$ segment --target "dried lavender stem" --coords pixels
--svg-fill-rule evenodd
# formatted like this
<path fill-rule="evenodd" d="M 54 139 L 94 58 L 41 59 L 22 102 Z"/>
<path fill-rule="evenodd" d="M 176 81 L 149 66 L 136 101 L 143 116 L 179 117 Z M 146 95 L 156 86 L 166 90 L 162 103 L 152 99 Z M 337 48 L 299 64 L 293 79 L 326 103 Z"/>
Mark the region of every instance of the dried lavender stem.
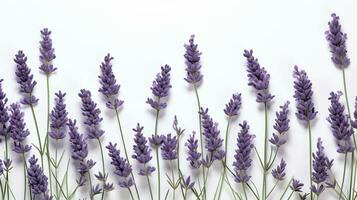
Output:
<path fill-rule="evenodd" d="M 56 139 L 55 142 L 55 166 L 56 164 L 55 169 L 55 176 L 57 179 L 58 175 L 58 162 L 57 164 L 58 160 L 58 139 Z M 56 190 L 56 194 L 58 198 L 59 196 L 59 191 L 58 184 L 56 184 L 56 188 L 55 188 Z"/>
<path fill-rule="evenodd" d="M 24 153 L 22 154 L 24 165 L 23 163 L 24 177 L 24 195 L 23 193 L 24 197 L 24 200 L 26 200 L 27 186 L 27 172 L 26 159 Z"/>
<path fill-rule="evenodd" d="M 292 196 L 294 192 L 295 191 L 292 191 L 289 196 L 287 200 L 291 200 L 290 199 Z"/>
<path fill-rule="evenodd" d="M 228 150 L 228 137 L 229 129 L 231 121 L 231 117 L 228 117 L 227 128 L 226 126 L 225 141 L 225 151 L 227 154 Z M 223 185 L 223 181 L 222 181 L 220 185 L 219 192 L 218 199 L 220 199 L 222 191 Z M 226 175 L 226 169 L 224 166 L 223 175 L 222 173 L 223 179 L 224 181 L 224 179 Z M 225 156 L 224 161 L 225 164 L 227 161 L 227 156 Z"/>
<path fill-rule="evenodd" d="M 105 168 L 104 155 L 102 145 L 100 140 L 99 138 L 97 139 L 99 144 L 101 154 L 102 166 L 103 173 L 104 177 L 103 186 L 105 185 L 106 181 L 106 175 Z M 103 200 L 104 199 L 105 191 L 104 186 L 102 191 L 102 195 L 101 199 Z"/>
<path fill-rule="evenodd" d="M 10 189 L 9 180 L 9 172 L 10 171 L 6 170 L 6 179 L 5 177 L 6 182 L 6 186 L 7 200 L 11 199 L 9 197 L 10 191 L 9 187 Z M 7 160 L 9 159 L 8 154 L 8 142 L 7 133 L 5 136 L 5 159 Z"/>
<path fill-rule="evenodd" d="M 149 176 L 150 175 L 146 174 L 146 177 L 149 188 L 151 199 L 152 200 L 154 200 L 153 195 L 152 189 L 150 181 Z M 145 169 L 145 164 L 144 167 Z"/>
<path fill-rule="evenodd" d="M 118 109 L 115 109 L 115 110 L 117 121 L 119 128 L 122 142 L 124 149 L 125 155 L 128 162 L 130 165 L 130 163 L 127 151 L 125 142 L 122 129 L 120 120 L 119 116 Z M 140 197 L 139 192 L 137 188 L 133 172 L 131 172 L 132 180 L 133 178 L 134 185 L 138 199 L 140 200 Z"/>
<path fill-rule="evenodd" d="M 310 120 L 308 120 L 308 124 L 309 140 L 309 160 L 310 176 L 310 199 L 312 200 L 314 199 L 312 194 L 313 194 L 311 190 L 312 184 L 312 140 L 311 129 Z"/>
<path fill-rule="evenodd" d="M 35 112 L 32 104 L 30 104 L 30 106 L 33 118 L 35 124 L 36 130 L 39 146 L 38 149 L 39 147 L 39 151 L 41 159 L 41 167 L 43 170 L 43 152 L 41 139 L 39 129 L 37 120 Z M 30 96 L 31 98 L 31 95 Z"/>
<path fill-rule="evenodd" d="M 341 186 L 339 194 L 339 200 L 342 198 L 342 195 L 344 184 L 346 172 L 347 158 L 347 153 L 346 151 L 344 158 L 344 165 L 343 174 Z"/>
<path fill-rule="evenodd" d="M 161 198 L 161 178 L 160 169 L 159 152 L 159 148 L 157 147 L 155 148 L 156 158 L 157 168 L 158 176 L 157 174 L 158 186 L 158 200 L 162 199 Z M 157 136 L 158 128 L 158 122 L 159 114 L 160 110 L 157 110 L 156 114 L 155 125 L 155 133 L 154 131 L 155 136 Z M 158 98 L 158 102 L 160 102 L 160 98 Z"/>
<path fill-rule="evenodd" d="M 282 195 L 281 194 L 280 200 L 282 200 L 286 193 L 293 179 L 294 178 L 291 178 L 286 187 Z"/>
<path fill-rule="evenodd" d="M 49 149 L 49 137 L 48 135 L 50 123 L 50 93 L 49 78 L 49 74 L 46 74 L 46 79 L 47 97 L 47 122 L 46 137 L 45 142 L 46 148 L 47 154 L 46 152 L 47 157 L 48 171 L 49 169 L 48 175 L 49 179 L 50 193 L 52 196 L 52 182 L 51 167 L 50 158 L 51 160 Z M 57 183 L 56 185 L 56 190 L 57 188 Z"/>
<path fill-rule="evenodd" d="M 244 192 L 245 200 L 248 200 L 246 191 L 245 184 L 246 183 L 242 182 L 243 192 Z"/>
<path fill-rule="evenodd" d="M 174 167 L 174 163 L 173 165 L 172 160 L 170 160 L 171 168 L 171 172 L 173 183 L 175 183 Z M 176 197 L 175 192 L 176 188 L 173 188 L 173 200 L 175 200 L 175 195 Z"/>
<path fill-rule="evenodd" d="M 262 195 L 262 199 L 265 200 L 266 198 L 266 191 L 267 183 L 266 179 L 267 173 L 267 151 L 268 133 L 268 129 L 267 125 L 268 121 L 267 116 L 267 103 L 264 103 L 265 122 L 265 128 L 264 145 L 264 150 L 263 167 L 263 180 Z"/>
<path fill-rule="evenodd" d="M 134 198 L 131 190 L 129 186 L 128 189 L 128 190 L 130 194 L 132 200 L 134 200 Z"/>

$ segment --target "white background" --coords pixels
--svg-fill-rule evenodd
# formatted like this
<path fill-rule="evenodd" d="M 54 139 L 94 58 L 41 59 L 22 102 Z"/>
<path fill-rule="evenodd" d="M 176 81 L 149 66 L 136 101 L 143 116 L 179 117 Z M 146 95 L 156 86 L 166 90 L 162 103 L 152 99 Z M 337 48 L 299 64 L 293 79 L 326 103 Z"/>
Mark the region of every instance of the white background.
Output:
<path fill-rule="evenodd" d="M 222 109 L 234 92 L 242 92 L 243 104 L 239 117 L 234 122 L 230 132 L 228 159 L 230 165 L 233 161 L 236 135 L 238 131 L 238 123 L 247 120 L 251 126 L 251 132 L 256 135 L 255 144 L 261 153 L 263 145 L 263 111 L 255 101 L 255 92 L 247 86 L 245 60 L 242 54 L 244 49 L 253 49 L 255 55 L 271 75 L 270 91 L 276 96 L 271 106 L 269 114 L 269 131 L 271 135 L 275 111 L 287 100 L 291 101 L 291 126 L 288 143 L 280 154 L 288 163 L 287 174 L 308 183 L 308 138 L 307 129 L 295 118 L 295 103 L 293 99 L 293 83 L 292 74 L 293 66 L 297 65 L 306 70 L 313 83 L 315 103 L 319 114 L 313 125 L 313 137 L 314 149 L 318 137 L 322 137 L 328 156 L 335 159 L 333 171 L 341 182 L 343 156 L 336 152 L 336 146 L 327 121 L 329 101 L 327 100 L 330 91 L 342 90 L 342 72 L 332 64 L 324 33 L 331 13 L 336 12 L 341 18 L 343 29 L 348 35 L 348 54 L 351 58 L 351 64 L 347 71 L 350 105 L 357 94 L 355 74 L 357 69 L 354 65 L 354 57 L 357 53 L 357 36 L 355 2 L 351 1 L 268 1 L 156 1 L 10 1 L 0 2 L 0 22 L 1 26 L 0 47 L 0 78 L 4 78 L 3 86 L 11 102 L 19 101 L 20 96 L 14 74 L 15 68 L 13 57 L 18 50 L 24 50 L 28 58 L 28 63 L 38 84 L 34 94 L 41 99 L 35 108 L 38 115 L 41 133 L 45 136 L 46 117 L 45 76 L 39 73 L 39 50 L 40 30 L 46 26 L 53 32 L 52 37 L 57 57 L 53 63 L 58 69 L 57 73 L 51 77 L 51 94 L 60 89 L 67 92 L 66 100 L 70 117 L 82 120 L 80 113 L 80 100 L 77 95 L 81 88 L 90 89 L 103 112 L 104 143 L 115 142 L 120 143 L 116 121 L 105 105 L 98 92 L 99 65 L 107 53 L 114 55 L 113 70 L 121 86 L 120 98 L 124 100 L 124 109 L 120 112 L 127 143 L 132 153 L 133 128 L 138 121 L 145 127 L 144 131 L 146 136 L 152 135 L 154 128 L 154 116 L 145 101 L 151 94 L 150 88 L 152 81 L 162 65 L 169 64 L 172 68 L 172 87 L 167 109 L 161 113 L 159 124 L 159 133 L 173 132 L 171 127 L 173 116 L 177 115 L 181 126 L 187 130 L 181 145 L 192 131 L 198 129 L 197 107 L 194 94 L 185 81 L 184 49 L 183 44 L 187 43 L 191 34 L 196 34 L 196 41 L 202 54 L 202 72 L 205 80 L 199 89 L 202 105 L 209 108 L 213 119 L 218 122 L 223 137 L 227 121 Z M 11 185 L 18 199 L 22 198 L 23 185 L 21 181 L 23 177 L 21 163 L 15 154 L 11 154 L 15 160 L 11 178 Z M 255 155 L 251 173 L 253 181 L 260 187 L 261 183 L 261 169 Z M 29 109 L 24 108 L 27 125 L 31 132 L 30 142 L 37 143 L 32 117 Z M 98 161 L 94 171 L 101 169 L 98 146 L 90 143 L 90 156 Z M 143 199 L 149 199 L 145 178 L 137 177 L 138 185 Z M 210 191 L 214 191 L 219 175 L 218 170 L 212 170 L 209 179 Z M 108 199 L 115 199 L 119 195 L 128 197 L 127 191 L 120 189 L 116 184 L 116 190 L 108 194 Z M 117 183 L 116 178 L 112 173 L 112 167 L 107 156 L 106 167 L 110 174 L 110 180 Z M 334 192 L 326 192 L 320 199 L 336 199 Z M 187 162 L 182 162 L 184 167 L 183 171 L 187 176 L 191 173 Z M 279 199 L 285 181 L 271 199 Z M 151 179 L 156 195 L 156 172 Z M 225 188 L 224 199 L 231 198 L 229 190 Z M 163 175 L 163 192 L 167 190 L 168 186 Z M 180 154 L 182 161 L 187 157 L 183 150 Z M 69 155 L 67 138 L 65 146 Z M 75 179 L 72 175 L 70 181 L 74 184 Z M 304 191 L 308 191 L 308 186 L 304 185 Z M 83 197 L 80 192 L 76 198 Z"/>

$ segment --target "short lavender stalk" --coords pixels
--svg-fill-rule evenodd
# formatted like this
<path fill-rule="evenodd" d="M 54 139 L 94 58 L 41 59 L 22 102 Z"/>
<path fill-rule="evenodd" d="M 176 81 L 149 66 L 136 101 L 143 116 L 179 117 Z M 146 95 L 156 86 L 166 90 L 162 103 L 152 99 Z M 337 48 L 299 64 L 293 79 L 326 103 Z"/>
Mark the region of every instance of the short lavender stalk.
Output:
<path fill-rule="evenodd" d="M 156 158 L 157 169 L 158 175 L 157 174 L 158 186 L 158 199 L 160 200 L 161 196 L 161 180 L 160 165 L 159 148 L 157 147 L 155 148 Z M 157 136 L 158 130 L 158 122 L 159 114 L 160 110 L 158 110 L 156 111 L 155 128 L 155 133 L 154 131 L 155 136 Z M 158 98 L 158 102 L 160 102 L 160 98 Z"/>
<path fill-rule="evenodd" d="M 104 176 L 103 186 L 106 184 L 106 173 L 105 168 L 104 155 L 103 151 L 102 144 L 99 138 L 97 140 L 100 148 L 101 158 L 102 164 L 102 168 Z M 104 198 L 105 193 L 105 189 L 103 188 L 102 191 L 102 195 L 101 199 L 103 200 Z"/>
<path fill-rule="evenodd" d="M 39 151 L 41 159 L 41 168 L 43 168 L 43 160 L 44 162 L 43 156 L 44 152 L 42 148 L 42 144 L 40 134 L 37 120 L 35 112 L 32 103 L 30 106 L 33 118 L 35 125 L 37 136 L 39 145 L 38 149 L 39 147 Z"/>
<path fill-rule="evenodd" d="M 225 140 L 225 152 L 228 152 L 228 137 L 229 129 L 231 121 L 231 117 L 229 115 L 226 129 Z M 221 176 L 223 181 L 226 175 L 226 168 L 224 163 L 228 162 L 227 161 L 227 156 L 225 156 L 223 166 L 224 167 L 223 172 Z M 220 199 L 223 187 L 223 182 L 222 180 L 221 184 L 217 185 L 221 188 L 219 188 L 218 199 Z"/>
<path fill-rule="evenodd" d="M 312 139 L 311 128 L 310 121 L 308 121 L 308 125 L 309 139 L 309 161 L 310 177 L 309 179 L 310 183 L 310 199 L 313 200 L 313 194 L 311 189 L 312 187 Z"/>
<path fill-rule="evenodd" d="M 26 200 L 27 188 L 27 177 L 26 179 L 27 175 L 27 168 L 26 161 L 27 163 L 24 152 L 22 155 L 22 156 L 24 164 L 23 163 L 24 177 L 24 195 L 23 193 L 24 197 L 24 200 Z"/>
<path fill-rule="evenodd" d="M 263 181 L 262 194 L 262 198 L 265 199 L 266 199 L 266 193 L 267 183 L 266 179 L 267 173 L 267 153 L 268 135 L 268 127 L 267 122 L 268 124 L 267 113 L 267 105 L 268 104 L 264 103 L 265 122 L 265 128 L 264 145 L 264 150 L 263 167 L 264 165 L 263 174 Z"/>
<path fill-rule="evenodd" d="M 342 198 L 343 189 L 344 185 L 346 172 L 347 158 L 347 153 L 346 151 L 344 158 L 344 163 L 343 172 L 343 176 L 340 190 L 339 195 L 339 200 Z"/>

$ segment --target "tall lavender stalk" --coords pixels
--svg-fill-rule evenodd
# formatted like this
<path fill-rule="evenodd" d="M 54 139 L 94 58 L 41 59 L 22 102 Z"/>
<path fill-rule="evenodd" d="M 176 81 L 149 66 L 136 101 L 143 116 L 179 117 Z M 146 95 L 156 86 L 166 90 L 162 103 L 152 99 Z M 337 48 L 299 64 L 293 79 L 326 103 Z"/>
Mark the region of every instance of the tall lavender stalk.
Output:
<path fill-rule="evenodd" d="M 312 143 L 311 126 L 311 122 L 316 116 L 318 112 L 315 109 L 313 101 L 313 97 L 312 84 L 308 77 L 306 72 L 303 70 L 299 70 L 297 66 L 294 66 L 293 76 L 296 80 L 294 82 L 294 88 L 295 90 L 294 97 L 296 101 L 296 107 L 297 111 L 295 114 L 298 119 L 303 121 L 308 124 L 307 125 L 309 134 L 309 158 L 310 178 L 310 189 L 312 186 Z M 313 198 L 312 192 L 310 192 L 310 199 L 312 200 Z"/>
<path fill-rule="evenodd" d="M 159 116 L 160 110 L 164 109 L 167 107 L 167 103 L 163 102 L 164 98 L 168 96 L 170 88 L 172 87 L 170 83 L 170 75 L 171 67 L 168 65 L 166 65 L 161 67 L 161 72 L 157 74 L 155 79 L 152 84 L 151 91 L 152 89 L 152 93 L 155 97 L 155 99 L 149 98 L 148 97 L 146 103 L 150 105 L 152 108 L 156 110 L 156 115 L 154 137 L 158 137 L 158 126 Z M 155 149 L 157 165 L 158 179 L 158 199 L 160 200 L 161 196 L 161 182 L 160 163 L 159 150 L 157 145 L 154 145 Z"/>
<path fill-rule="evenodd" d="M 271 102 L 274 97 L 269 91 L 270 74 L 268 74 L 264 67 L 261 67 L 258 61 L 258 59 L 253 56 L 253 50 L 245 50 L 243 55 L 247 60 L 247 69 L 248 85 L 253 87 L 257 91 L 257 95 L 256 100 L 259 103 L 263 103 L 264 105 L 265 126 L 264 143 L 263 167 L 262 194 L 262 199 L 266 200 L 267 177 L 266 179 L 268 169 L 267 164 L 268 166 L 267 159 L 268 133 L 268 103 Z"/>
<path fill-rule="evenodd" d="M 20 87 L 20 93 L 24 94 L 23 95 L 23 99 L 22 97 L 21 103 L 30 107 L 36 130 L 38 142 L 38 146 L 36 146 L 36 148 L 39 152 L 41 159 L 41 166 L 43 169 L 43 164 L 44 148 L 42 148 L 42 145 L 40 133 L 38 124 L 37 119 L 34 108 L 34 105 L 36 105 L 39 99 L 36 98 L 33 93 L 34 91 L 34 87 L 36 86 L 37 82 L 33 80 L 33 74 L 31 74 L 31 70 L 27 65 L 27 58 L 23 52 L 24 51 L 18 51 L 18 52 L 15 56 L 14 62 L 16 63 L 16 80 Z"/>
<path fill-rule="evenodd" d="M 52 46 L 51 32 L 48 28 L 44 28 L 44 29 L 40 31 L 42 39 L 40 42 L 40 54 L 39 58 L 41 62 L 41 66 L 39 67 L 40 71 L 44 73 L 46 76 L 47 108 L 47 124 L 46 133 L 47 133 L 49 132 L 50 124 L 50 85 L 49 78 L 51 74 L 55 72 L 57 68 L 53 66 L 52 62 L 56 57 L 54 48 Z M 51 164 L 50 159 L 51 159 L 49 151 L 49 140 L 48 135 L 46 134 L 45 143 L 46 152 L 48 168 L 48 172 L 50 191 L 51 196 L 52 194 L 52 185 Z"/>
<path fill-rule="evenodd" d="M 331 60 L 338 68 L 342 70 L 343 81 L 344 95 L 348 114 L 351 118 L 351 110 L 349 104 L 348 95 L 347 82 L 346 77 L 345 70 L 348 66 L 350 64 L 350 60 L 347 55 L 347 51 L 346 44 L 347 34 L 342 31 L 342 27 L 339 21 L 341 19 L 335 13 L 331 14 L 332 20 L 328 23 L 329 29 L 325 32 L 326 38 L 329 43 L 330 51 L 332 55 Z M 356 171 L 356 166 L 354 169 L 355 157 L 355 151 L 352 151 L 351 157 L 352 157 L 350 177 L 350 186 L 349 191 L 350 191 L 349 195 L 352 199 L 352 191 L 355 185 L 356 174 L 354 170 Z M 353 133 L 353 140 L 354 146 L 357 146 L 355 135 Z"/>

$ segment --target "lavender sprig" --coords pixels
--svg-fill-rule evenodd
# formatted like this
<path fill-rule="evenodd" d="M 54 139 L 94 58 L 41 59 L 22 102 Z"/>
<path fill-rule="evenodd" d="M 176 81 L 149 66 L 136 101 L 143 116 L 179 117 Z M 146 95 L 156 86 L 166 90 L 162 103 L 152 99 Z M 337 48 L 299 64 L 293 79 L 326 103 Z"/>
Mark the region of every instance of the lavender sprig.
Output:
<path fill-rule="evenodd" d="M 51 129 L 49 133 L 49 136 L 53 139 L 57 140 L 65 138 L 66 126 L 67 121 L 68 119 L 67 117 L 68 113 L 66 110 L 66 105 L 64 102 L 64 98 L 66 95 L 66 93 L 61 93 L 63 92 L 59 91 L 55 94 L 56 97 L 55 102 L 55 106 L 51 112 L 50 117 L 51 121 L 50 126 Z"/>
<path fill-rule="evenodd" d="M 187 75 L 185 79 L 188 83 L 196 85 L 197 84 L 202 81 L 203 76 L 200 71 L 201 67 L 200 61 L 200 57 L 202 53 L 198 50 L 198 45 L 194 43 L 195 35 L 191 35 L 191 37 L 189 40 L 189 44 L 185 44 L 184 46 L 186 50 L 184 56 L 186 60 L 185 63 L 187 67 L 186 68 L 186 75 Z"/>
<path fill-rule="evenodd" d="M 44 175 L 43 171 L 39 165 L 37 163 L 38 159 L 33 155 L 29 160 L 30 165 L 28 169 L 27 170 L 27 174 L 29 182 L 29 185 L 31 189 L 32 194 L 36 197 L 34 198 L 41 198 L 41 196 L 43 197 L 47 194 L 48 190 L 48 178 Z"/>
<path fill-rule="evenodd" d="M 200 157 L 201 159 L 201 153 L 198 152 L 198 141 L 195 137 L 196 133 L 193 131 L 189 138 L 185 144 L 188 150 L 187 149 L 188 154 L 187 161 L 189 161 L 191 166 L 192 167 L 196 169 L 197 169 L 201 166 L 201 162 Z"/>
<path fill-rule="evenodd" d="M 172 87 L 170 83 L 170 75 L 171 67 L 168 65 L 164 65 L 166 66 L 161 67 L 161 73 L 157 73 L 155 80 L 154 80 L 151 88 L 150 89 L 152 90 L 152 94 L 157 98 L 157 100 L 151 99 L 153 98 L 148 98 L 146 102 L 147 103 L 154 109 L 158 111 L 167 107 L 167 103 L 159 101 L 163 98 L 167 97 L 169 93 L 169 89 Z"/>
<path fill-rule="evenodd" d="M 50 36 L 52 32 L 47 28 L 43 28 L 45 29 L 41 30 L 42 41 L 40 41 L 40 53 L 41 53 L 40 57 L 39 57 L 42 64 L 41 65 L 39 68 L 41 71 L 47 75 L 51 74 L 57 70 L 58 69 L 53 66 L 52 62 L 56 57 L 55 53 L 54 52 L 55 50 L 52 46 L 52 40 Z"/>
<path fill-rule="evenodd" d="M 285 169 L 287 164 L 286 163 L 282 158 L 281 161 L 279 165 L 274 169 L 273 169 L 271 173 L 274 178 L 279 181 L 281 181 L 285 179 L 285 174 L 286 176 Z"/>
<path fill-rule="evenodd" d="M 289 130 L 289 123 L 290 121 L 288 117 L 289 112 L 289 108 L 288 107 L 290 103 L 288 100 L 283 106 L 280 106 L 280 110 L 281 109 L 279 112 L 276 112 L 276 117 L 274 126 L 273 126 L 277 133 L 273 133 L 271 139 L 270 137 L 269 142 L 279 148 L 287 142 L 285 138 L 284 137 L 285 133 Z"/>
<path fill-rule="evenodd" d="M 26 124 L 24 121 L 24 113 L 20 111 L 20 106 L 18 103 L 14 103 L 10 105 L 10 114 L 11 112 L 10 119 L 10 137 L 12 138 L 13 142 L 13 151 L 19 154 L 23 154 L 28 152 L 31 150 L 31 146 L 24 143 L 27 137 L 30 133 L 28 129 L 26 128 Z"/>
<path fill-rule="evenodd" d="M 3 90 L 2 85 L 3 79 L 0 79 L 0 136 L 5 137 L 5 141 L 7 139 L 9 132 L 9 126 L 8 122 L 10 118 L 9 117 L 7 104 L 8 100 L 4 91 Z M 1 143 L 1 139 L 0 141 Z"/>

